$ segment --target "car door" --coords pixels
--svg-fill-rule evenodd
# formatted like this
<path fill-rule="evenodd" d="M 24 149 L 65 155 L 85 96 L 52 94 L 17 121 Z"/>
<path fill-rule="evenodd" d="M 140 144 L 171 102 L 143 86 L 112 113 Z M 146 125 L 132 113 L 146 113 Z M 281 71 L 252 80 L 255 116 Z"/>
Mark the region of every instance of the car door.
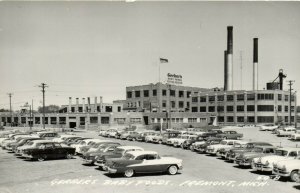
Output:
<path fill-rule="evenodd" d="M 43 154 L 46 155 L 47 158 L 54 158 L 54 150 L 53 143 L 47 143 L 43 145 L 45 146 L 44 147 Z"/>
<path fill-rule="evenodd" d="M 66 151 L 60 144 L 56 143 L 52 144 L 54 145 L 53 154 L 53 158 L 61 158 L 65 157 L 66 153 Z"/>

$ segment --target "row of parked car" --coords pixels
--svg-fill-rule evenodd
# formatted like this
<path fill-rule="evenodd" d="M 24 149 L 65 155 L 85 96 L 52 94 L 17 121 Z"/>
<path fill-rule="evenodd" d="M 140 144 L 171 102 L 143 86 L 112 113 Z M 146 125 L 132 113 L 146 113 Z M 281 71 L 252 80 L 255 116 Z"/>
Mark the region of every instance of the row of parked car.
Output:
<path fill-rule="evenodd" d="M 279 137 L 287 137 L 291 140 L 298 141 L 296 140 L 300 140 L 300 130 L 298 130 L 293 126 L 282 126 L 271 124 L 264 124 L 266 125 L 261 125 L 259 128 L 260 131 L 271 131 L 271 132 Z"/>
<path fill-rule="evenodd" d="M 172 175 L 177 174 L 182 168 L 182 161 L 183 160 L 167 156 L 165 157 L 161 156 L 155 151 L 144 150 L 143 148 L 135 146 L 124 146 L 119 143 L 108 140 L 89 138 L 72 135 L 59 135 L 54 132 L 20 133 L 6 133 L 0 134 L 0 144 L 2 148 L 10 152 L 14 152 L 16 156 L 25 157 L 23 158 L 43 161 L 46 159 L 53 159 L 64 158 L 71 159 L 75 155 L 79 155 L 83 157 L 84 164 L 93 164 L 98 165 L 101 169 L 111 173 L 119 173 L 123 174 L 127 177 L 132 177 L 135 173 L 166 172 Z"/>
<path fill-rule="evenodd" d="M 105 137 L 113 137 L 121 139 L 125 139 L 135 141 L 148 142 L 160 144 L 164 144 L 175 147 L 180 147 L 183 149 L 188 149 L 194 152 L 211 155 L 221 158 L 229 162 L 236 164 L 241 167 L 247 168 L 247 167 L 258 172 L 269 172 L 270 175 L 273 174 L 284 177 L 289 177 L 291 181 L 300 181 L 300 148 L 284 147 L 276 147 L 269 143 L 265 142 L 254 141 L 250 142 L 241 140 L 243 136 L 235 131 L 207 130 L 206 131 L 199 129 L 180 131 L 172 130 L 162 133 L 151 131 L 119 131 L 115 129 L 110 129 L 105 131 L 100 131 L 99 135 Z"/>

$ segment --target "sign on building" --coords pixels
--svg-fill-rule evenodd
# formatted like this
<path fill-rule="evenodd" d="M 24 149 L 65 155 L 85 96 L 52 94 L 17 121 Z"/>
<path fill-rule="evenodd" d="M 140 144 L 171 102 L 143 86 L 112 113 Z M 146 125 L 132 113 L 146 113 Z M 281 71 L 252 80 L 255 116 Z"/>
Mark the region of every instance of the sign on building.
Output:
<path fill-rule="evenodd" d="M 175 85 L 182 85 L 182 76 L 180 75 L 168 73 L 167 76 L 167 83 Z"/>

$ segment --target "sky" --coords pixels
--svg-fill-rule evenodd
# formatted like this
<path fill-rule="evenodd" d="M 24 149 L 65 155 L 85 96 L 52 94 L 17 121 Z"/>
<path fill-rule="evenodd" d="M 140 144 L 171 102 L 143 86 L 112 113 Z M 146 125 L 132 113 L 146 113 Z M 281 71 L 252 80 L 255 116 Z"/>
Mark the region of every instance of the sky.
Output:
<path fill-rule="evenodd" d="M 159 82 L 159 70 L 159 64 L 161 69 L 161 80 L 165 81 L 168 73 L 180 74 L 183 78 L 183 85 L 206 88 L 223 87 L 224 83 L 224 52 L 226 48 L 227 26 L 233 26 L 233 49 L 234 89 L 252 90 L 253 38 L 258 37 L 259 89 L 264 89 L 267 82 L 273 81 L 278 75 L 279 69 L 283 69 L 287 77 L 284 82 L 284 89 L 288 89 L 288 80 L 294 80 L 293 88 L 300 91 L 300 2 L 162 2 L 136 2 L 131 3 L 121 2 L 0 2 L 0 108 L 9 108 L 9 98 L 7 93 L 13 93 L 12 100 L 13 109 L 17 110 L 27 102 L 33 101 L 34 108 L 41 106 L 42 94 L 40 84 L 45 83 L 49 86 L 46 90 L 46 105 L 53 104 L 59 105 L 68 104 L 68 97 L 76 98 L 91 97 L 93 102 L 94 96 L 103 96 L 104 103 L 119 99 L 125 99 L 125 87 Z M 160 57 L 167 58 L 169 63 L 158 64 Z"/>

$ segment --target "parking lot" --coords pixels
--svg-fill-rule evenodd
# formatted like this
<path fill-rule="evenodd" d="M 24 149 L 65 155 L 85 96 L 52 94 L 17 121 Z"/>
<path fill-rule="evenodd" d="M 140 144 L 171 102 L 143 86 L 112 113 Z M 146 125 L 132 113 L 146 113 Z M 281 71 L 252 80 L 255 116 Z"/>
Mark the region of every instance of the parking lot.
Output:
<path fill-rule="evenodd" d="M 25 160 L 3 150 L 0 150 L 0 193 L 47 192 L 93 192 L 97 193 L 120 192 L 131 192 L 135 193 L 144 192 L 166 192 L 168 191 L 177 192 L 258 192 L 299 192 L 300 184 L 291 182 L 287 179 L 282 178 L 277 181 L 270 178 L 267 173 L 259 174 L 251 171 L 251 169 L 245 169 L 237 167 L 236 165 L 214 157 L 164 145 L 139 142 L 134 142 L 125 140 L 111 139 L 119 142 L 125 145 L 133 145 L 142 147 L 146 150 L 158 151 L 161 156 L 173 156 L 177 158 L 183 159 L 183 169 L 179 174 L 172 176 L 165 174 L 154 174 L 138 175 L 131 178 L 126 178 L 121 175 L 107 175 L 105 171 L 101 171 L 95 166 L 91 166 L 83 165 L 83 160 L 79 157 L 75 155 L 73 159 L 49 160 L 42 162 Z M 261 132 L 256 128 L 237 128 L 236 130 L 244 134 L 244 140 L 261 141 L 271 142 L 275 145 L 293 146 L 300 145 L 299 142 L 290 141 L 286 138 L 280 138 L 268 132 Z M 77 135 L 98 138 L 102 138 L 92 131 L 86 132 L 73 132 Z"/>

